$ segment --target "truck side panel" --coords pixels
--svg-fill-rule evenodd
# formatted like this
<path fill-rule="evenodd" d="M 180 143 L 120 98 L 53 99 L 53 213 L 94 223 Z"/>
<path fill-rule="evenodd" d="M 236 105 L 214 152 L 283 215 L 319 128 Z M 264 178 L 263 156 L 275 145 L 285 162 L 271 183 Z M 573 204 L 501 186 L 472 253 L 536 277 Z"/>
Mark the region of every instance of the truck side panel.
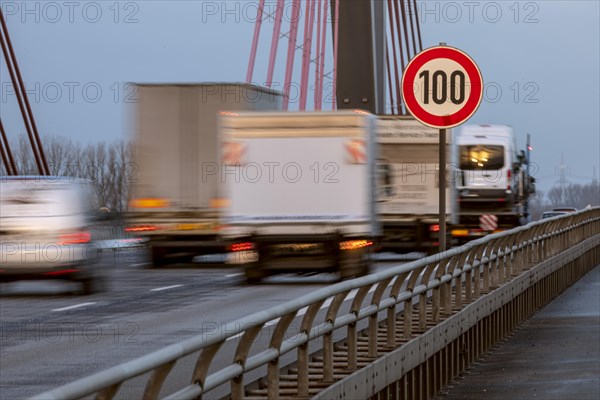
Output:
<path fill-rule="evenodd" d="M 211 85 L 139 85 L 140 101 L 138 107 L 138 126 L 135 142 L 135 160 L 138 172 L 134 193 L 135 198 L 156 198 L 167 199 L 174 209 L 186 208 L 206 209 L 211 207 L 211 201 L 219 197 L 220 174 L 217 117 L 220 111 L 253 110 L 274 110 L 279 108 L 281 103 L 280 96 L 254 89 L 250 85 L 215 84 Z"/>
<path fill-rule="evenodd" d="M 331 221 L 343 223 L 360 222 L 362 231 L 369 230 L 370 226 L 369 206 L 368 169 L 365 165 L 349 163 L 345 158 L 345 144 L 349 139 L 345 137 L 327 137 L 323 138 L 261 138 L 244 140 L 248 164 L 238 169 L 239 174 L 233 178 L 240 181 L 229 187 L 229 197 L 232 201 L 228 224 L 247 223 L 268 223 L 276 225 L 284 223 Z"/>
<path fill-rule="evenodd" d="M 428 144 L 380 144 L 380 176 L 381 188 L 379 194 L 380 207 L 379 211 L 381 215 L 430 216 L 436 218 L 439 213 L 439 176 L 438 145 Z M 447 180 L 446 210 L 451 213 L 453 205 L 453 200 L 449 193 L 453 183 L 451 178 Z M 451 177 L 451 168 L 447 175 Z"/>
<path fill-rule="evenodd" d="M 140 97 L 137 110 L 138 114 L 138 127 L 134 141 L 134 160 L 137 171 L 135 184 L 133 189 L 135 198 L 169 198 L 174 195 L 178 198 L 180 192 L 179 169 L 179 163 L 175 162 L 175 157 L 181 153 L 181 142 L 180 138 L 182 127 L 181 119 L 182 115 L 181 106 L 181 89 L 175 86 L 163 87 L 151 87 L 141 86 L 139 90 Z"/>
<path fill-rule="evenodd" d="M 281 108 L 281 94 L 265 88 L 247 84 L 225 83 L 201 84 L 138 84 L 140 99 L 137 105 L 137 126 L 134 144 L 134 160 L 137 172 L 132 190 L 133 200 L 128 216 L 129 229 L 147 237 L 151 249 L 154 266 L 163 265 L 173 260 L 187 261 L 199 254 L 224 253 L 227 244 L 222 238 L 219 232 L 221 199 L 220 200 L 222 166 L 220 161 L 217 119 L 219 113 L 240 110 L 277 110 Z"/>
<path fill-rule="evenodd" d="M 379 171 L 378 210 L 383 229 L 383 236 L 381 240 L 381 250 L 408 252 L 415 251 L 436 252 L 439 245 L 439 131 L 421 124 L 410 116 L 380 116 L 378 120 L 378 135 L 379 148 L 378 167 Z M 456 200 L 454 194 L 454 170 L 451 164 L 447 166 L 446 197 L 446 223 L 451 225 L 456 219 Z M 447 154 L 451 155 L 452 131 L 448 131 L 446 136 Z"/>

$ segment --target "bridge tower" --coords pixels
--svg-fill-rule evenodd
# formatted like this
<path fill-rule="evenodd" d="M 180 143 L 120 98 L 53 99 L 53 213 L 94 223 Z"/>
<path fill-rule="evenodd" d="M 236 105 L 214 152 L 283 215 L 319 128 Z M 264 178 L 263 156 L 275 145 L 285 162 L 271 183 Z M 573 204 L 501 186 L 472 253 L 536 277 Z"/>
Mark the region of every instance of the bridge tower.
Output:
<path fill-rule="evenodd" d="M 277 0 L 273 7 L 269 7 L 265 0 L 259 0 L 246 81 L 250 83 L 261 84 L 274 89 L 279 89 L 275 85 L 279 82 L 285 97 L 283 104 L 284 109 L 292 108 L 296 102 L 298 110 L 307 110 L 308 106 L 309 89 L 314 91 L 313 110 L 319 110 L 326 107 L 336 109 L 363 109 L 376 114 L 405 114 L 406 110 L 401 103 L 401 74 L 410 59 L 422 49 L 417 0 Z M 267 72 L 265 81 L 255 80 L 254 72 L 261 48 L 269 48 Z M 269 44 L 260 39 L 263 25 L 272 24 L 271 40 Z M 285 65 L 285 75 L 277 80 L 275 67 L 278 62 Z M 287 42 L 286 57 L 278 56 L 278 47 L 282 40 Z M 294 86 L 294 78 L 300 82 Z M 294 88 L 299 89 L 295 97 Z"/>

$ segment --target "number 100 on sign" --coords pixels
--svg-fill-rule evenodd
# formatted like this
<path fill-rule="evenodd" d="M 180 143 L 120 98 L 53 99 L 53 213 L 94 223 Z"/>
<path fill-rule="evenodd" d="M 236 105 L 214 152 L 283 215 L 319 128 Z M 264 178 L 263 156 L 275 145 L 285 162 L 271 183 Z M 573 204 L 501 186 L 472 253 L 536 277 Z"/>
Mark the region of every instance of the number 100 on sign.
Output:
<path fill-rule="evenodd" d="M 408 65 L 403 75 L 402 90 L 405 105 L 412 115 L 426 125 L 438 128 L 447 128 L 458 125 L 468 119 L 476 110 L 480 104 L 483 93 L 483 83 L 479 69 L 471 58 L 461 51 L 450 47 L 442 46 L 428 49 L 418 54 Z"/>
<path fill-rule="evenodd" d="M 430 70 L 425 69 L 419 75 L 419 82 L 421 89 L 422 105 L 430 105 L 432 102 L 438 105 L 445 105 L 449 100 L 451 104 L 449 108 L 453 105 L 461 105 L 465 99 L 466 86 L 465 73 L 459 69 L 452 72 L 449 79 L 445 70 L 435 70 L 432 75 Z"/>

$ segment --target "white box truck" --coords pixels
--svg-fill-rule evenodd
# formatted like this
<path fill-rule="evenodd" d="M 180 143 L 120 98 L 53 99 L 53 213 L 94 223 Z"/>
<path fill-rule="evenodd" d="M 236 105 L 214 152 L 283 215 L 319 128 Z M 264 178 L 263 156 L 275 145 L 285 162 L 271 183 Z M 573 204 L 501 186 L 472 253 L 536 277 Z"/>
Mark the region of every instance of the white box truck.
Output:
<path fill-rule="evenodd" d="M 187 262 L 197 255 L 223 253 L 228 249 L 219 234 L 219 219 L 221 203 L 219 197 L 220 175 L 217 115 L 223 111 L 250 110 L 281 110 L 281 94 L 255 85 L 232 83 L 202 83 L 198 84 L 136 84 L 138 99 L 136 106 L 136 130 L 133 142 L 135 172 L 132 176 L 132 198 L 127 216 L 128 230 L 146 237 L 151 250 L 153 266 L 161 266 L 174 262 Z"/>
<path fill-rule="evenodd" d="M 247 281 L 254 284 L 267 276 L 279 273 L 301 273 L 338 272 L 342 279 L 368 274 L 370 254 L 380 230 L 376 216 L 375 181 L 375 161 L 376 157 L 375 116 L 362 111 L 329 112 L 230 113 L 220 117 L 224 194 L 228 204 L 225 209 L 223 235 L 231 244 L 231 261 L 237 263 L 244 263 Z"/>
<path fill-rule="evenodd" d="M 511 127 L 502 125 L 467 125 L 462 128 L 456 138 L 454 161 L 458 170 L 456 181 L 457 198 L 459 203 L 459 222 L 452 230 L 452 236 L 460 243 L 491 233 L 513 228 L 528 222 L 527 206 L 530 196 L 535 193 L 535 179 L 527 174 L 527 162 L 524 151 L 518 151 L 515 133 Z"/>
<path fill-rule="evenodd" d="M 379 147 L 378 166 L 378 212 L 383 231 L 383 236 L 380 243 L 381 250 L 402 253 L 417 251 L 432 254 L 437 253 L 439 248 L 439 130 L 425 126 L 411 116 L 378 116 L 377 134 Z M 451 164 L 447 166 L 446 203 L 446 219 L 448 226 L 456 221 L 456 204 L 453 181 L 453 169 Z M 451 154 L 452 131 L 447 129 L 446 140 L 448 159 Z"/>

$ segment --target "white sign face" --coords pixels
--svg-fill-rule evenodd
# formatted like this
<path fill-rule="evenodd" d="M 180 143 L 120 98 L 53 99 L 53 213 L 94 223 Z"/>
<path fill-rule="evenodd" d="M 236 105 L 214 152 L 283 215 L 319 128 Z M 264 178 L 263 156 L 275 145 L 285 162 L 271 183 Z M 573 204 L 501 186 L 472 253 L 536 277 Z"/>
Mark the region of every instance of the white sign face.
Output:
<path fill-rule="evenodd" d="M 418 79 L 415 83 L 418 93 L 416 100 L 424 110 L 433 115 L 451 115 L 457 113 L 464 105 L 465 101 L 469 98 L 471 90 L 470 84 L 466 82 L 467 78 L 467 73 L 463 67 L 455 61 L 448 59 L 434 59 L 424 64 L 417 72 Z"/>
<path fill-rule="evenodd" d="M 428 49 L 420 53 L 412 59 L 403 74 L 402 87 L 404 102 L 407 108 L 414 117 L 424 124 L 436 128 L 449 128 L 460 124 L 470 118 L 480 104 L 483 93 L 483 81 L 479 70 L 471 58 L 459 50 L 449 47 L 441 46 Z"/>

